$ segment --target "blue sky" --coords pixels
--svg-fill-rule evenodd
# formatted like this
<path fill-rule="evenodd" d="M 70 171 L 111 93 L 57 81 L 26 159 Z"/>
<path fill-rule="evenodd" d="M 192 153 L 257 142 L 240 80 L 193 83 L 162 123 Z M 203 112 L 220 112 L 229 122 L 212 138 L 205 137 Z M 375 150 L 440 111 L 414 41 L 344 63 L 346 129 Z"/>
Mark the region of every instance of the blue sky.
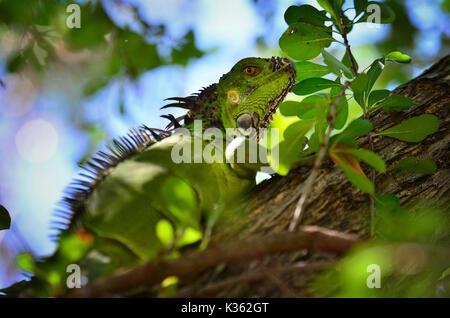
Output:
<path fill-rule="evenodd" d="M 197 45 L 200 49 L 211 52 L 200 59 L 193 61 L 185 68 L 178 66 L 165 66 L 146 73 L 134 82 L 116 82 L 89 98 L 83 99 L 77 107 L 83 107 L 89 119 L 105 127 L 111 137 L 123 135 L 130 129 L 143 123 L 153 127 L 163 127 L 168 123 L 158 117 L 166 112 L 158 110 L 164 103 L 164 98 L 171 96 L 186 96 L 216 81 L 240 59 L 249 56 L 270 56 L 278 53 L 278 39 L 286 27 L 283 17 L 285 9 L 291 4 L 308 3 L 318 7 L 316 1 L 269 1 L 274 11 L 274 18 L 267 21 L 250 1 L 232 0 L 209 1 L 165 0 L 161 1 L 130 1 L 140 8 L 142 14 L 153 22 L 166 24 L 169 34 L 175 38 L 181 36 L 189 29 L 194 29 Z M 71 85 L 72 76 L 57 69 L 51 71 L 41 87 L 35 87 L 27 78 L 27 74 L 13 75 L 0 74 L 7 85 L 7 90 L 0 91 L 0 147 L 5 151 L 0 161 L 0 201 L 13 215 L 13 231 L 21 237 L 0 231 L 0 243 L 19 248 L 31 249 L 36 256 L 50 254 L 56 246 L 48 239 L 50 217 L 62 195 L 64 189 L 80 170 L 76 164 L 88 145 L 87 135 L 76 129 L 71 118 L 62 106 L 77 100 L 80 92 Z M 425 32 L 419 36 L 420 45 L 418 52 L 422 54 L 436 55 L 440 47 L 438 43 L 440 33 L 449 31 L 449 23 L 437 9 L 438 1 L 426 0 L 409 0 L 411 19 Z M 355 49 L 356 56 L 369 62 L 371 50 L 357 47 L 371 44 L 384 37 L 389 30 L 389 26 L 384 25 L 377 29 L 369 29 L 366 24 L 356 26 L 349 39 Z M 17 279 L 0 261 L 0 287 L 5 286 Z M 123 87 L 128 111 L 125 116 L 120 116 L 117 105 L 118 96 Z M 260 50 L 254 41 L 263 34 L 270 49 Z M 5 62 L 0 46 L 0 65 Z M 416 68 L 413 73 L 418 74 L 421 70 Z M 26 92 L 17 88 L 27 87 Z M 121 21 L 128 21 L 124 16 Z"/>

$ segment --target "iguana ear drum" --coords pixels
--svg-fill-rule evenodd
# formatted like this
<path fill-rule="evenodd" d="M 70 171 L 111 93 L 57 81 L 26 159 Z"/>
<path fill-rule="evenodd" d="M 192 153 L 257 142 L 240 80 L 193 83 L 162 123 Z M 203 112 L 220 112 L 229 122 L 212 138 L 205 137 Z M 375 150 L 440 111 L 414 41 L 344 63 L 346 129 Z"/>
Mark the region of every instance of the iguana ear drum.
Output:
<path fill-rule="evenodd" d="M 228 101 L 232 103 L 233 104 L 240 104 L 241 100 L 238 91 L 233 89 L 234 90 L 229 90 L 227 93 L 227 97 Z"/>

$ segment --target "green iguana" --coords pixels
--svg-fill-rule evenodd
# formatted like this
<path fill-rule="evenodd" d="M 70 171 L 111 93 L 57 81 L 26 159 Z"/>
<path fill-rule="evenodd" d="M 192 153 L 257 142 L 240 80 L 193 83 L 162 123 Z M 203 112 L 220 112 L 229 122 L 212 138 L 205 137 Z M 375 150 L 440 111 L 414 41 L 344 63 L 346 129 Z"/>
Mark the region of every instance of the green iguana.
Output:
<path fill-rule="evenodd" d="M 159 256 L 172 245 L 181 246 L 200 240 L 204 229 L 203 221 L 209 222 L 214 214 L 219 214 L 242 196 L 254 185 L 257 166 L 222 163 L 175 163 L 172 155 L 174 148 L 192 149 L 195 136 L 186 138 L 186 134 L 175 133 L 178 128 L 182 127 L 194 132 L 195 120 L 202 120 L 202 132 L 214 126 L 222 132 L 229 128 L 236 128 L 245 131 L 267 127 L 279 104 L 290 90 L 296 79 L 295 65 L 286 58 L 273 57 L 269 58 L 246 58 L 240 61 L 217 82 L 188 97 L 171 97 L 172 103 L 163 107 L 179 107 L 188 109 L 187 114 L 179 118 L 170 115 L 166 116 L 171 122 L 165 130 L 153 129 L 143 126 L 130 132 L 128 136 L 114 141 L 109 153 L 99 152 L 84 168 L 87 172 L 74 182 L 64 200 L 64 208 L 56 212 L 55 230 L 59 246 L 55 254 L 41 262 L 36 262 L 30 271 L 35 275 L 30 284 L 34 285 L 32 296 L 58 295 L 66 290 L 67 269 L 68 264 L 79 264 L 82 275 L 90 280 L 118 269 L 134 266 Z M 201 145 L 200 153 L 207 147 L 204 141 Z M 169 252 L 167 257 L 175 255 Z"/>

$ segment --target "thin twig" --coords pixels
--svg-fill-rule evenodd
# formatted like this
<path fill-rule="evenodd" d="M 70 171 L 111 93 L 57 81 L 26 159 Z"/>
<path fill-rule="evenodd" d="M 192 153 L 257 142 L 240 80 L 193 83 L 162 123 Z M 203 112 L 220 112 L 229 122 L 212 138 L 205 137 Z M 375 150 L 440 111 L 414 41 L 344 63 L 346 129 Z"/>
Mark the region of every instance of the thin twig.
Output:
<path fill-rule="evenodd" d="M 276 253 L 283 253 L 303 250 L 329 252 L 343 254 L 360 241 L 358 237 L 352 234 L 344 233 L 315 226 L 304 226 L 294 233 L 284 232 L 267 235 L 255 235 L 244 239 L 221 244 L 214 244 L 200 252 L 194 252 L 179 258 L 168 260 L 159 260 L 151 261 L 140 267 L 100 279 L 80 289 L 67 293 L 64 297 L 98 297 L 114 295 L 143 286 L 150 286 L 162 282 L 166 277 L 173 276 L 180 278 L 191 276 L 207 269 L 223 263 L 258 259 Z"/>
<path fill-rule="evenodd" d="M 334 128 L 334 122 L 336 115 L 336 109 L 350 84 L 350 82 L 346 81 L 342 88 L 341 92 L 331 105 L 328 120 L 329 125 L 323 141 L 320 147 L 320 149 L 313 166 L 311 173 L 303 185 L 301 192 L 302 194 L 300 198 L 297 203 L 292 220 L 289 226 L 289 231 L 295 231 L 301 215 L 304 206 L 307 198 L 318 175 L 323 160 L 327 152 L 329 140 L 330 140 L 331 132 Z"/>
<path fill-rule="evenodd" d="M 353 55 L 348 41 L 347 34 L 347 27 L 345 24 L 343 16 L 343 15 L 342 11 L 340 17 L 340 22 L 342 30 L 342 31 L 341 35 L 344 41 L 345 47 L 346 47 L 346 51 L 349 57 L 349 59 L 351 63 L 352 70 L 355 76 L 359 75 L 358 74 L 358 71 L 356 63 L 356 61 Z"/>
<path fill-rule="evenodd" d="M 341 12 L 340 17 L 340 22 L 342 30 L 342 35 L 346 49 L 347 54 L 351 63 L 353 73 L 356 77 L 358 74 L 358 70 L 356 65 L 356 61 L 351 50 L 348 40 L 347 35 L 347 26 L 345 25 L 343 12 Z M 370 232 L 372 236 L 374 235 L 375 209 L 374 200 L 372 196 L 369 196 L 370 204 L 370 215 L 371 219 L 370 226 Z M 366 105 L 364 96 L 362 105 L 364 117 L 365 120 L 369 121 L 369 112 Z M 372 166 L 370 169 L 370 179 L 375 188 L 375 170 Z M 372 133 L 368 131 L 368 140 L 370 147 L 371 151 L 374 152 L 374 147 L 372 141 Z"/>

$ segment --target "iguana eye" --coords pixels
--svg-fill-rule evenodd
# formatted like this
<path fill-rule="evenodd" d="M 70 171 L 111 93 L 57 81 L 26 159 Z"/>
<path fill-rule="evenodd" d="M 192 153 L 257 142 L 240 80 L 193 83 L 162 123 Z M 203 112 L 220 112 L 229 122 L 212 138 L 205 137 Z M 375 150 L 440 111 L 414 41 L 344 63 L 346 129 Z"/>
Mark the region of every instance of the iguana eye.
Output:
<path fill-rule="evenodd" d="M 245 73 L 249 75 L 253 75 L 255 74 L 257 69 L 255 68 L 257 67 L 249 66 L 247 67 L 245 67 L 243 71 Z"/>

